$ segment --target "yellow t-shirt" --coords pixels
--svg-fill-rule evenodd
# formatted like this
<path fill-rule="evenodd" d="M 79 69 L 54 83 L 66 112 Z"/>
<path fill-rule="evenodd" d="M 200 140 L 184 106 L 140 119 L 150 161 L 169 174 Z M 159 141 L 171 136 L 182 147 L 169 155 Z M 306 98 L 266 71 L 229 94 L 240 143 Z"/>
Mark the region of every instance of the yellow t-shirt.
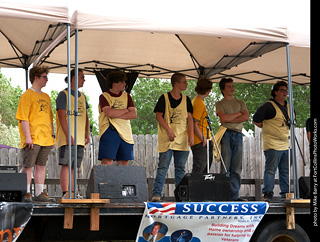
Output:
<path fill-rule="evenodd" d="M 55 142 L 52 136 L 52 129 L 53 115 L 51 107 L 50 97 L 45 92 L 40 94 L 35 91 L 29 89 L 24 92 L 19 101 L 18 109 L 17 110 L 16 119 L 19 120 L 19 129 L 21 141 L 20 146 L 22 150 L 26 146 L 25 141 L 25 135 L 21 125 L 21 121 L 28 121 L 30 129 L 31 136 L 33 143 L 42 146 L 49 146 L 54 145 Z"/>
<path fill-rule="evenodd" d="M 208 123 L 206 117 L 208 115 L 204 101 L 200 98 L 199 97 L 195 97 L 192 101 L 193 111 L 193 115 L 192 113 L 193 118 L 199 121 L 198 124 L 198 126 L 203 135 L 206 140 L 207 138 L 207 131 Z M 194 145 L 201 143 L 202 143 L 202 137 L 201 139 L 197 136 L 195 132 L 194 133 Z M 209 130 L 209 138 L 211 141 L 211 134 Z"/>

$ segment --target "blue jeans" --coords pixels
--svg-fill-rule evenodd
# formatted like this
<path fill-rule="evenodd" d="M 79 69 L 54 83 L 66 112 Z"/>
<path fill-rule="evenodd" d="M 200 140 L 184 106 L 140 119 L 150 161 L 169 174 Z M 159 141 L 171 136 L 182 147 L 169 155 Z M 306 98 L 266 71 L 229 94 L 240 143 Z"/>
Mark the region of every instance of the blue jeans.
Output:
<path fill-rule="evenodd" d="M 185 166 L 189 153 L 189 151 L 184 151 L 168 150 L 168 151 L 160 153 L 159 154 L 159 162 L 153 188 L 152 196 L 157 196 L 161 197 L 161 195 L 165 181 L 166 175 L 172 158 L 172 154 L 174 156 L 175 178 L 175 186 L 177 187 L 180 182 L 184 176 L 185 174 Z"/>
<path fill-rule="evenodd" d="M 281 197 L 285 198 L 285 194 L 289 192 L 289 175 L 288 154 L 288 150 L 280 151 L 272 149 L 271 149 L 264 151 L 266 162 L 265 161 L 264 181 L 262 191 L 263 193 L 270 192 L 273 194 L 274 185 L 275 181 L 275 174 L 278 167 L 279 170 L 279 184 L 281 192 L 280 193 Z"/>
<path fill-rule="evenodd" d="M 230 176 L 231 184 L 231 199 L 236 200 L 239 196 L 239 192 L 241 184 L 242 161 L 243 145 L 243 140 L 242 133 L 230 130 L 227 130 L 221 140 L 221 154 L 225 164 L 227 170 L 227 174 Z M 221 163 L 221 173 L 225 173 L 224 167 Z"/>

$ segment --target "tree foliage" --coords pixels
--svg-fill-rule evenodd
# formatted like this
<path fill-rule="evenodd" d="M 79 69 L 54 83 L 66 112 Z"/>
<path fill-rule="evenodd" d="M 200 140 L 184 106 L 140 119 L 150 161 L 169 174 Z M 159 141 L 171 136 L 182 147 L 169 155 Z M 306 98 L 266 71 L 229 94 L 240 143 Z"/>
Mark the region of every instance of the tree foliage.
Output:
<path fill-rule="evenodd" d="M 156 104 L 159 98 L 162 94 L 171 90 L 171 84 L 169 80 L 165 80 L 145 78 L 138 78 L 130 94 L 132 96 L 137 112 L 137 118 L 131 121 L 132 131 L 135 134 L 157 134 L 157 127 L 158 125 L 153 111 Z"/>
<path fill-rule="evenodd" d="M 154 108 L 160 96 L 164 93 L 168 92 L 172 90 L 170 80 L 155 79 L 145 78 L 138 78 L 131 92 L 131 93 L 137 112 L 137 119 L 131 121 L 132 131 L 135 134 L 157 134 L 157 130 L 158 124 L 155 117 Z M 216 95 L 216 91 L 212 91 L 209 97 L 207 97 L 205 101 L 212 124 L 213 130 L 217 130 L 219 126 L 218 122 L 218 118 L 214 114 L 214 104 L 221 95 Z M 196 84 L 196 80 L 188 80 L 188 85 L 187 90 L 182 93 L 186 95 L 192 100 L 196 95 L 195 88 Z M 213 90 L 219 88 L 215 83 Z"/>
<path fill-rule="evenodd" d="M 171 91 L 172 88 L 170 80 L 165 80 L 153 78 L 138 78 L 131 92 L 137 112 L 137 119 L 131 121 L 132 129 L 134 134 L 157 134 L 157 129 L 158 125 L 153 110 L 160 96 L 164 93 Z M 18 123 L 15 117 L 20 97 L 24 91 L 19 87 L 11 87 L 11 79 L 7 79 L 0 71 L 0 143 L 15 147 L 19 147 L 20 138 L 18 128 Z M 244 123 L 244 128 L 254 130 L 254 125 L 252 122 L 252 117 L 258 107 L 271 98 L 270 94 L 273 84 L 249 84 L 235 83 L 235 98 L 241 99 L 245 101 L 250 115 L 250 121 Z M 301 86 L 293 85 L 293 95 L 294 105 L 296 113 L 297 127 L 305 127 L 306 120 L 310 115 L 310 86 Z M 213 83 L 213 87 L 211 93 L 205 100 L 205 102 L 212 125 L 213 132 L 217 131 L 220 125 L 219 120 L 215 113 L 215 103 L 223 98 L 218 83 Z M 93 119 L 92 105 L 88 96 L 86 97 L 90 107 L 88 112 L 90 123 L 93 127 L 93 134 L 98 136 L 98 127 L 97 120 Z M 183 92 L 192 100 L 196 95 L 195 88 L 196 84 L 196 80 L 188 80 L 188 86 L 187 90 Z M 54 126 L 55 124 L 55 114 L 56 106 L 55 102 L 58 95 L 58 91 L 51 91 L 51 104 L 54 115 Z"/>
<path fill-rule="evenodd" d="M 138 78 L 131 92 L 137 111 L 137 119 L 131 121 L 132 129 L 134 134 L 157 134 L 157 122 L 153 111 L 159 97 L 164 93 L 168 92 L 172 89 L 170 80 L 153 79 L 145 78 Z M 235 98 L 245 100 L 249 112 L 250 120 L 244 123 L 244 128 L 247 130 L 254 130 L 254 125 L 251 118 L 258 108 L 260 106 L 271 98 L 271 94 L 272 84 L 254 84 L 234 83 L 235 89 Z M 297 127 L 305 127 L 306 120 L 310 115 L 310 86 L 295 86 L 293 88 L 294 106 L 296 113 Z M 212 128 L 215 133 L 218 129 L 220 124 L 219 119 L 215 113 L 215 103 L 223 98 L 218 83 L 213 83 L 213 87 L 211 93 L 205 100 L 205 102 L 212 125 Z M 196 95 L 195 88 L 196 84 L 196 80 L 188 80 L 188 89 L 182 93 L 186 94 L 192 100 Z"/>
<path fill-rule="evenodd" d="M 92 105 L 90 102 L 89 96 L 86 95 L 85 92 L 83 92 L 86 97 L 87 103 L 88 101 L 89 109 L 86 111 L 88 111 L 89 123 L 91 129 L 92 127 L 92 134 L 95 135 L 99 135 L 99 132 L 97 120 L 94 120 L 93 116 L 93 112 Z"/>
<path fill-rule="evenodd" d="M 253 84 L 235 83 L 235 98 L 241 99 L 245 101 L 247 108 L 249 112 L 249 122 L 244 122 L 244 127 L 247 131 L 248 129 L 254 130 L 254 125 L 252 122 L 252 118 L 254 114 L 258 108 L 260 106 L 271 98 L 271 91 L 274 84 Z M 296 127 L 305 127 L 306 121 L 310 116 L 310 86 L 303 86 L 293 85 L 293 97 L 294 107 L 296 114 Z M 289 101 L 288 97 L 287 99 L 288 103 Z"/>
<path fill-rule="evenodd" d="M 6 78 L 0 71 L 0 109 L 1 123 L 2 123 L 8 126 L 12 125 L 13 126 L 17 126 L 18 122 L 15 118 L 18 105 L 20 97 L 21 96 L 23 92 L 19 85 L 17 88 L 11 86 L 11 80 Z"/>

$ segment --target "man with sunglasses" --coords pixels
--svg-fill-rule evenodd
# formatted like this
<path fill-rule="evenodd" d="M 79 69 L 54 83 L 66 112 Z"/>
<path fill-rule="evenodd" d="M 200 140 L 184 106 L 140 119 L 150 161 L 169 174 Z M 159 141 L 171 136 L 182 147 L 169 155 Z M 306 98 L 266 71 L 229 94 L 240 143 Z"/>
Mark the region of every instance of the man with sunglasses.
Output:
<path fill-rule="evenodd" d="M 18 121 L 21 142 L 20 146 L 21 150 L 23 165 L 22 172 L 27 174 L 27 193 L 24 198 L 25 202 L 31 202 L 32 200 L 30 189 L 31 180 L 33 167 L 34 167 L 35 195 L 33 201 L 42 202 L 51 202 L 55 199 L 50 199 L 44 190 L 45 172 L 47 159 L 52 147 L 55 143 L 54 137 L 53 116 L 49 95 L 48 95 L 40 90 L 45 87 L 48 80 L 48 75 L 49 69 L 45 66 L 36 66 L 31 69 L 29 74 L 32 87 L 24 92 L 19 101 L 16 117 Z"/>
<path fill-rule="evenodd" d="M 263 149 L 265 156 L 265 164 L 264 179 L 262 191 L 264 195 L 264 200 L 270 203 L 274 195 L 273 190 L 274 188 L 275 174 L 278 167 L 279 173 L 279 183 L 281 191 L 280 194 L 282 199 L 285 199 L 286 193 L 289 193 L 289 175 L 288 154 L 289 118 L 289 107 L 286 100 L 288 92 L 287 89 L 287 83 L 283 81 L 278 81 L 273 87 L 271 94 L 273 98 L 268 101 L 258 108 L 253 117 L 253 122 L 257 127 L 262 128 Z"/>

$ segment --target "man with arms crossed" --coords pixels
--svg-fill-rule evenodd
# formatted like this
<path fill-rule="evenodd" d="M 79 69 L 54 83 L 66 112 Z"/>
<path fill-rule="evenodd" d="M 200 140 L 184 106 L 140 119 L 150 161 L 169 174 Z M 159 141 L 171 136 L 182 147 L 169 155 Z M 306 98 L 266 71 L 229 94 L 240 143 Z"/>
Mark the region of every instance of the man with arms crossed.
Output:
<path fill-rule="evenodd" d="M 128 165 L 128 160 L 134 160 L 133 149 L 134 144 L 130 120 L 136 119 L 137 115 L 136 110 L 131 95 L 125 91 L 127 77 L 125 73 L 121 71 L 111 71 L 107 76 L 106 84 L 109 90 L 100 95 L 99 100 L 99 150 L 98 159 L 101 160 L 101 165 L 112 165 L 115 159 L 119 165 Z"/>
<path fill-rule="evenodd" d="M 241 184 L 242 161 L 243 145 L 243 139 L 242 134 L 243 122 L 248 121 L 249 119 L 249 114 L 244 101 L 236 99 L 233 97 L 235 89 L 234 90 L 233 80 L 230 78 L 223 78 L 219 83 L 220 89 L 224 97 L 222 100 L 216 103 L 216 112 L 220 120 L 222 126 L 227 128 L 221 140 L 221 154 L 226 166 L 227 172 L 229 173 L 231 181 L 231 199 L 235 201 L 243 201 L 245 200 L 239 197 L 239 192 Z M 221 167 L 221 172 L 225 172 L 222 166 Z"/>

